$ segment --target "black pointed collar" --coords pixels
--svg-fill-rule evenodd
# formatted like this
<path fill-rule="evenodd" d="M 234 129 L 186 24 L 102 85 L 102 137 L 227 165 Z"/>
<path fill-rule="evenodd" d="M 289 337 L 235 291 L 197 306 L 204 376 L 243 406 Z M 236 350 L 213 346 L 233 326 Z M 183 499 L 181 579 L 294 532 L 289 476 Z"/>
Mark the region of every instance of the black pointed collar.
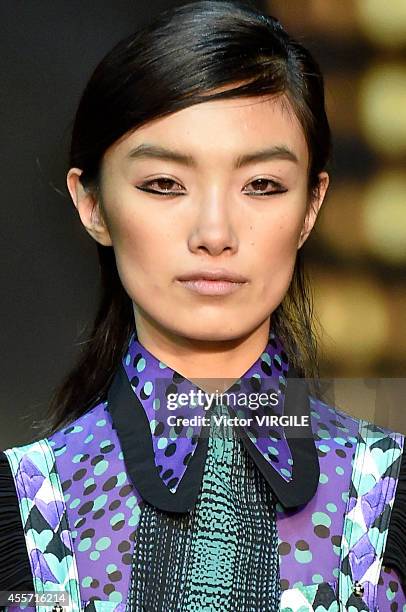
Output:
<path fill-rule="evenodd" d="M 143 499 L 165 511 L 186 512 L 194 507 L 202 480 L 208 444 L 208 424 L 213 404 L 200 388 L 151 354 L 138 340 L 134 332 L 131 337 L 126 353 L 116 372 L 108 393 L 108 409 L 121 444 L 125 464 L 131 480 Z M 318 485 L 320 470 L 311 423 L 309 394 L 305 380 L 297 377 L 297 372 L 289 363 L 281 341 L 271 333 L 266 349 L 246 373 L 225 392 L 238 397 L 250 397 L 250 406 L 227 402 L 230 417 L 235 417 L 235 429 L 248 452 L 283 506 L 289 508 L 307 503 L 314 495 Z M 286 425 L 269 424 L 271 416 L 279 418 L 283 415 Z M 252 399 L 260 394 L 271 399 L 256 406 Z M 176 424 L 175 417 L 182 420 Z"/>

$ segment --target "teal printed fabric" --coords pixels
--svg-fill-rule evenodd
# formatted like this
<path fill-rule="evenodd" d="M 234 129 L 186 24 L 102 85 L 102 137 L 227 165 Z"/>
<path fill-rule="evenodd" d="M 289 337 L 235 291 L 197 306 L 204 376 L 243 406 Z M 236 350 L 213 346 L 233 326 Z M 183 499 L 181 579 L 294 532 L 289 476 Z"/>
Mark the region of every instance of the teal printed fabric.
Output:
<path fill-rule="evenodd" d="M 131 610 L 187 612 L 218 610 L 225 612 L 266 612 L 279 609 L 280 593 L 278 543 L 273 496 L 263 477 L 238 439 L 233 426 L 224 421 L 217 424 L 212 418 L 205 472 L 196 506 L 191 512 L 172 517 L 149 504 L 144 508 L 134 551 L 133 572 L 131 588 Z M 226 407 L 218 404 L 212 413 L 219 417 L 228 415 Z"/>
<path fill-rule="evenodd" d="M 33 578 L 35 591 L 39 596 L 50 591 L 66 591 L 69 595 L 70 601 L 69 608 L 70 612 L 81 612 L 80 600 L 79 581 L 70 528 L 68 523 L 63 493 L 55 462 L 54 454 L 47 438 L 24 446 L 12 448 L 5 451 L 10 464 L 16 485 L 20 511 Z M 36 607 L 38 612 L 49 612 L 50 606 L 41 605 Z"/>

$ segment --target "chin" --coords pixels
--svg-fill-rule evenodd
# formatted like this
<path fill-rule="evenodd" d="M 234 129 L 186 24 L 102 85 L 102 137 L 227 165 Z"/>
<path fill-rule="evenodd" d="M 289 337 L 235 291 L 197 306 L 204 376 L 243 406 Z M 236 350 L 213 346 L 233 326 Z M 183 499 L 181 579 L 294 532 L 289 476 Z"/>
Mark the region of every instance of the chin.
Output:
<path fill-rule="evenodd" d="M 235 340 L 243 336 L 247 333 L 246 330 L 242 330 L 237 327 L 231 330 L 224 329 L 226 325 L 203 325 L 201 321 L 198 327 L 196 325 L 174 331 L 179 335 L 191 340 L 200 341 L 217 342 L 230 341 Z"/>

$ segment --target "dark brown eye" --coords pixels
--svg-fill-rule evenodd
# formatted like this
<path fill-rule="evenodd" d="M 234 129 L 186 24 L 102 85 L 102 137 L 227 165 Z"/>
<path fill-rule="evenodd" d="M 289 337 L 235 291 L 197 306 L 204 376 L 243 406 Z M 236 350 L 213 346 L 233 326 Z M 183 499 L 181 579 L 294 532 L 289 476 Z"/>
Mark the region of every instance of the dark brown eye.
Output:
<path fill-rule="evenodd" d="M 266 188 L 270 181 L 265 179 L 257 179 L 251 183 L 254 187 L 254 190 L 265 191 L 266 191 Z"/>
<path fill-rule="evenodd" d="M 259 178 L 252 181 L 249 185 L 253 186 L 251 192 L 259 192 L 260 195 L 266 195 L 276 193 L 280 193 L 287 190 L 283 190 L 281 185 L 275 181 L 265 178 Z M 276 189 L 272 190 L 267 190 L 268 185 L 272 186 Z"/>
<path fill-rule="evenodd" d="M 140 186 L 137 187 L 139 190 L 152 193 L 166 195 L 178 195 L 182 194 L 181 189 L 172 189 L 173 185 L 177 185 L 181 187 L 175 180 L 167 177 L 158 177 L 158 178 L 145 182 Z M 156 189 L 149 187 L 155 185 Z"/>
<path fill-rule="evenodd" d="M 157 185 L 159 190 L 166 191 L 173 191 L 172 187 L 176 184 L 178 185 L 178 183 L 172 179 L 163 177 L 161 178 L 156 179 L 145 184 L 150 185 L 156 184 Z"/>

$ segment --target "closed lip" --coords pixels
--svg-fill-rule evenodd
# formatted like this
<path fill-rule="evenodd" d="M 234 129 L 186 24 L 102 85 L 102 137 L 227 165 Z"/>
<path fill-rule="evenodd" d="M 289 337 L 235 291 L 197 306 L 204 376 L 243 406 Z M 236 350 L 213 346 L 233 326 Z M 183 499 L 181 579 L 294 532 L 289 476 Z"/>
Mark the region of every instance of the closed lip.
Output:
<path fill-rule="evenodd" d="M 182 281 L 195 280 L 211 280 L 226 281 L 240 283 L 247 282 L 247 278 L 246 278 L 239 274 L 229 271 L 225 269 L 213 269 L 209 270 L 199 270 L 184 274 L 178 277 L 178 280 Z"/>

